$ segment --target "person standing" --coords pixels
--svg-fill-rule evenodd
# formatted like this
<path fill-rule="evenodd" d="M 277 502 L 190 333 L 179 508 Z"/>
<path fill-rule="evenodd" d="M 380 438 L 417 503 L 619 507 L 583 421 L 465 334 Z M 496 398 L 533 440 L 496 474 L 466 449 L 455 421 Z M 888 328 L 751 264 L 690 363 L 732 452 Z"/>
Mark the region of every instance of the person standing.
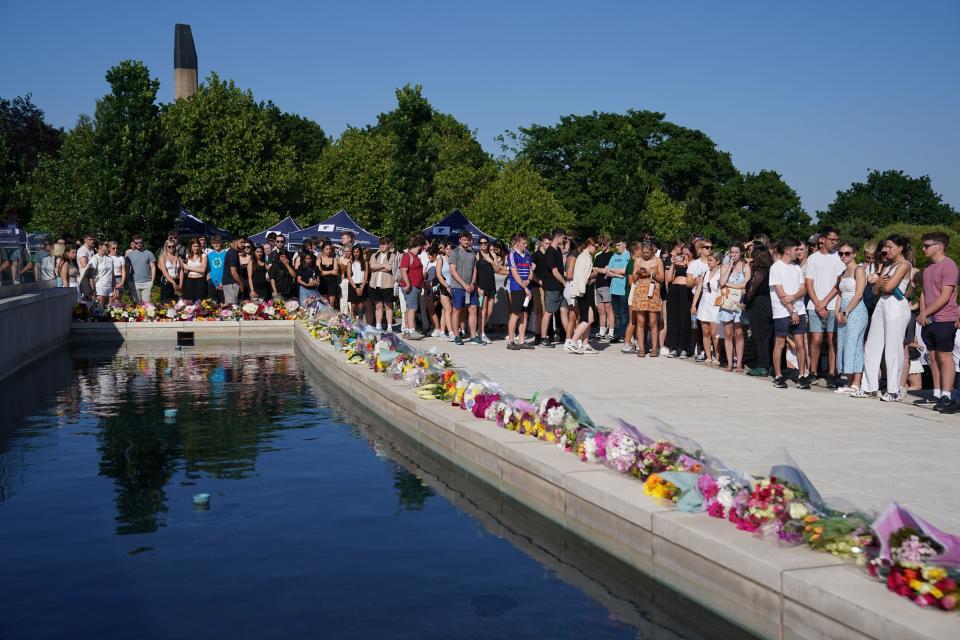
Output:
<path fill-rule="evenodd" d="M 566 282 L 563 258 L 560 248 L 564 240 L 564 232 L 560 230 L 554 230 L 550 242 L 545 248 L 541 266 L 541 260 L 537 261 L 538 276 L 540 280 L 543 293 L 543 299 L 540 329 L 541 345 L 548 348 L 553 348 L 559 340 L 553 342 L 547 337 L 551 321 L 561 308 L 561 303 Z"/>
<path fill-rule="evenodd" d="M 337 256 L 340 278 L 338 295 L 340 299 L 340 311 L 343 313 L 350 313 L 349 293 L 351 289 L 351 279 L 350 274 L 353 251 L 352 251 L 355 241 L 355 234 L 351 231 L 345 231 L 341 233 L 340 245 L 337 249 Z"/>
<path fill-rule="evenodd" d="M 718 300 L 720 293 L 721 265 L 722 256 L 717 252 L 707 257 L 708 272 L 702 275 L 693 295 L 690 309 L 691 315 L 696 315 L 701 325 L 703 351 L 696 358 L 696 362 L 708 362 L 712 366 L 719 366 L 719 351 L 717 327 L 717 321 L 719 309 Z"/>
<path fill-rule="evenodd" d="M 117 241 L 110 241 L 108 244 L 108 254 L 113 266 L 113 290 L 111 293 L 111 302 L 120 303 L 120 297 L 121 293 L 125 287 L 127 278 L 126 261 L 125 257 L 119 255 L 119 246 Z"/>
<path fill-rule="evenodd" d="M 629 320 L 625 335 L 626 345 L 621 349 L 621 353 L 636 353 L 638 357 L 646 357 L 647 353 L 646 333 L 649 328 L 651 339 L 650 357 L 659 357 L 660 338 L 661 286 L 665 278 L 663 263 L 654 253 L 654 244 L 649 240 L 645 240 L 641 243 L 634 243 L 634 254 L 637 256 L 628 262 L 629 310 Z M 631 337 L 636 342 L 636 349 L 631 342 Z"/>
<path fill-rule="evenodd" d="M 455 327 L 460 328 L 465 322 L 469 332 L 467 343 L 481 346 L 485 344 L 477 333 L 479 296 L 477 289 L 477 271 L 476 267 L 477 257 L 472 248 L 473 239 L 471 233 L 465 230 L 460 235 L 459 244 L 451 253 L 449 259 L 451 274 L 453 278 L 452 299 Z M 458 333 L 455 339 L 455 344 L 464 344 L 462 334 Z"/>
<path fill-rule="evenodd" d="M 128 252 L 127 257 L 130 263 L 135 295 L 134 304 L 142 304 L 151 302 L 153 284 L 156 274 L 156 258 L 152 252 L 144 249 L 144 242 L 142 236 L 136 234 L 133 239 L 133 248 Z"/>
<path fill-rule="evenodd" d="M 318 297 L 318 291 L 320 283 L 320 273 L 315 263 L 316 259 L 312 251 L 302 255 L 301 259 L 300 266 L 297 270 L 297 282 L 299 286 L 300 305 L 306 305 L 315 301 Z"/>
<path fill-rule="evenodd" d="M 745 310 L 749 321 L 750 335 L 755 347 L 756 359 L 753 367 L 747 371 L 746 375 L 754 377 L 768 377 L 771 366 L 770 361 L 771 348 L 770 341 L 772 333 L 772 300 L 769 291 L 769 271 L 773 263 L 773 258 L 765 243 L 754 242 L 751 247 L 748 266 L 751 271 L 745 292 Z"/>
<path fill-rule="evenodd" d="M 348 267 L 349 279 L 348 299 L 349 311 L 354 318 L 360 319 L 364 318 L 365 301 L 367 293 L 368 270 L 364 251 L 360 246 L 352 245 L 351 250 L 350 262 Z"/>
<path fill-rule="evenodd" d="M 613 255 L 610 246 L 610 238 L 604 234 L 598 238 L 599 247 L 594 257 L 593 265 L 596 278 L 594 283 L 596 294 L 596 304 L 598 319 L 598 339 L 603 342 L 612 341 L 614 334 L 615 317 L 612 307 L 611 279 L 608 269 L 609 263 Z"/>
<path fill-rule="evenodd" d="M 606 266 L 606 274 L 610 281 L 610 289 L 611 307 L 613 318 L 613 336 L 609 343 L 616 344 L 623 342 L 626 328 L 628 323 L 627 292 L 626 288 L 627 278 L 626 268 L 630 260 L 630 255 L 627 249 L 627 244 L 624 238 L 616 238 L 615 251 L 610 256 Z"/>
<path fill-rule="evenodd" d="M 796 248 L 800 245 L 795 239 L 783 239 L 778 244 L 778 253 L 780 257 L 770 268 L 768 284 L 774 327 L 774 335 L 773 366 L 775 374 L 773 385 L 778 388 L 786 388 L 786 382 L 782 374 L 782 358 L 788 335 L 793 337 L 796 347 L 798 367 L 801 372 L 805 369 L 806 361 L 805 336 L 807 329 L 806 309 L 803 302 L 805 292 L 803 271 L 796 263 Z M 797 379 L 797 388 L 808 389 L 810 385 L 809 377 L 802 376 Z"/>
<path fill-rule="evenodd" d="M 855 260 L 857 247 L 848 241 L 840 244 L 837 254 L 846 267 L 839 280 L 839 295 L 837 299 L 835 312 L 837 320 L 837 372 L 847 378 L 845 385 L 837 389 L 835 393 L 856 395 L 862 393 L 860 389 L 864 362 L 864 338 L 869 318 L 863 297 L 867 281 L 866 272 Z"/>
<path fill-rule="evenodd" d="M 819 249 L 807 258 L 805 269 L 805 286 L 808 299 L 807 314 L 809 322 L 810 344 L 809 380 L 814 384 L 820 376 L 820 355 L 824 340 L 826 340 L 828 355 L 828 373 L 826 377 L 826 386 L 833 389 L 837 388 L 836 373 L 836 319 L 834 309 L 839 277 L 847 269 L 835 251 L 840 234 L 836 228 L 827 226 L 819 231 Z"/>
<path fill-rule="evenodd" d="M 178 247 L 172 240 L 168 240 L 164 246 L 164 250 L 159 262 L 159 267 L 162 277 L 160 291 L 160 302 L 164 303 L 177 300 L 180 296 L 183 283 L 183 273 L 181 267 L 181 257 L 177 254 Z"/>
<path fill-rule="evenodd" d="M 238 304 L 240 292 L 240 283 L 243 279 L 240 273 L 240 254 L 238 248 L 242 242 L 242 238 L 235 236 L 231 238 L 229 246 L 224 255 L 221 288 L 224 304 Z"/>
<path fill-rule="evenodd" d="M 325 241 L 322 245 L 320 255 L 317 262 L 317 266 L 320 273 L 320 281 L 319 294 L 322 300 L 328 304 L 331 308 L 337 308 L 336 300 L 339 293 L 341 281 L 339 275 L 340 264 L 338 259 L 335 254 L 334 248 L 332 244 Z"/>
<path fill-rule="evenodd" d="M 883 244 L 886 264 L 872 288 L 877 299 L 865 345 L 864 366 L 862 392 L 856 397 L 864 397 L 879 392 L 880 370 L 881 361 L 885 362 L 887 391 L 879 396 L 882 401 L 896 402 L 900 400 L 900 385 L 904 356 L 904 340 L 907 326 L 911 318 L 910 304 L 906 296 L 913 266 L 903 256 L 910 243 L 904 236 L 895 234 L 888 237 Z"/>
<path fill-rule="evenodd" d="M 960 277 L 956 263 L 945 254 L 950 239 L 944 232 L 930 232 L 922 236 L 923 250 L 930 263 L 923 271 L 923 289 L 920 301 L 920 312 L 916 321 L 922 328 L 921 336 L 929 351 L 931 360 L 936 360 L 939 381 L 935 379 L 934 397 L 936 401 L 933 409 L 951 415 L 960 411 L 960 398 L 952 398 L 955 375 L 953 355 L 957 322 L 960 317 L 957 302 L 957 284 Z"/>
<path fill-rule="evenodd" d="M 679 242 L 674 245 L 665 275 L 665 281 L 667 285 L 667 329 L 665 345 L 668 349 L 667 357 L 688 359 L 691 334 L 691 291 L 695 278 L 689 276 L 687 270 L 692 260 L 692 253 L 688 247 Z M 638 344 L 643 337 L 638 335 Z"/>
<path fill-rule="evenodd" d="M 253 253 L 246 272 L 251 299 L 255 299 L 259 301 L 265 301 L 269 299 L 271 291 L 267 276 L 267 272 L 268 268 L 265 256 L 266 252 L 262 246 L 254 246 Z"/>
<path fill-rule="evenodd" d="M 285 243 L 281 237 L 277 237 L 277 250 L 273 261 L 270 266 L 268 273 L 273 299 L 291 300 L 297 297 L 296 272 L 292 265 L 290 254 L 285 248 Z"/>
<path fill-rule="evenodd" d="M 381 236 L 378 249 L 368 261 L 370 275 L 369 299 L 374 305 L 375 326 L 379 331 L 382 319 L 386 322 L 386 330 L 391 330 L 393 321 L 393 301 L 395 282 L 394 274 L 397 267 L 398 259 L 393 250 L 393 240 L 388 236 Z"/>
<path fill-rule="evenodd" d="M 733 372 L 735 366 L 738 373 L 744 373 L 744 359 L 745 339 L 743 325 L 749 323 L 749 319 L 745 318 L 742 303 L 746 287 L 751 274 L 750 266 L 746 263 L 743 244 L 737 243 L 730 247 L 727 257 L 728 263 L 723 267 L 720 285 L 723 296 L 722 306 L 718 313 L 718 322 L 722 327 L 727 364 L 726 371 Z M 736 310 L 724 307 L 738 301 L 742 301 Z"/>
<path fill-rule="evenodd" d="M 97 301 L 100 306 L 106 306 L 115 290 L 114 267 L 113 259 L 107 254 L 108 242 L 102 242 L 97 245 L 97 251 L 90 261 L 89 273 L 94 282 L 94 289 L 97 297 Z"/>
<path fill-rule="evenodd" d="M 510 314 L 508 319 L 507 338 L 507 350 L 521 350 L 534 349 L 533 345 L 526 344 L 525 336 L 528 312 L 532 303 L 532 292 L 530 288 L 533 268 L 532 258 L 527 251 L 527 235 L 521 232 L 513 236 L 512 249 L 508 257 L 508 281 Z"/>
<path fill-rule="evenodd" d="M 571 306 L 577 309 L 578 323 L 564 349 L 569 352 L 577 354 L 594 354 L 599 353 L 589 343 L 589 335 L 590 327 L 593 321 L 593 304 L 595 297 L 595 277 L 593 259 L 598 247 L 594 238 L 588 237 L 581 247 L 575 261 L 571 286 L 573 302 Z"/>
<path fill-rule="evenodd" d="M 189 302 L 194 303 L 206 297 L 207 290 L 205 277 L 207 269 L 208 256 L 203 253 L 203 249 L 200 239 L 195 237 L 189 241 L 186 255 L 183 261 L 183 268 L 185 276 L 183 280 L 183 299 Z"/>
<path fill-rule="evenodd" d="M 207 278 L 207 298 L 222 304 L 224 300 L 222 284 L 223 284 L 224 265 L 228 248 L 223 246 L 223 238 L 219 235 L 214 235 L 211 239 L 212 248 L 208 251 L 207 258 L 208 269 Z"/>
<path fill-rule="evenodd" d="M 401 293 L 404 297 L 405 302 L 403 338 L 413 340 L 421 340 L 424 336 L 415 330 L 416 322 L 416 316 L 419 309 L 420 296 L 424 286 L 424 270 L 419 255 L 421 248 L 421 239 L 419 235 L 414 235 L 409 240 L 407 249 L 403 254 L 399 264 Z"/>
<path fill-rule="evenodd" d="M 491 341 L 485 333 L 485 329 L 491 318 L 495 307 L 497 287 L 496 282 L 496 275 L 503 272 L 502 263 L 487 238 L 481 238 L 479 242 L 480 250 L 477 256 L 477 289 L 480 296 L 478 330 L 481 340 L 488 345 Z"/>

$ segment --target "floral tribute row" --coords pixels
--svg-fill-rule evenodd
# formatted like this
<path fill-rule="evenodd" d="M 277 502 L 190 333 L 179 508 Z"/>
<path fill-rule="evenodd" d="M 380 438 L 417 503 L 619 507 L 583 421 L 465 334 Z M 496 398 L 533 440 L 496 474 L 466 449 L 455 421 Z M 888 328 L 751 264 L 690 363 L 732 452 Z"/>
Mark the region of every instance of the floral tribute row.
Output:
<path fill-rule="evenodd" d="M 145 303 L 141 304 L 113 304 L 103 307 L 90 303 L 78 303 L 73 309 L 73 320 L 79 322 L 163 322 L 182 321 L 291 320 L 300 318 L 305 314 L 298 301 L 275 299 L 267 302 L 248 302 L 242 305 L 230 304 L 220 304 L 211 300 L 204 300 L 193 303 L 181 301 L 162 304 Z"/>
<path fill-rule="evenodd" d="M 776 539 L 779 544 L 801 545 L 858 563 L 873 577 L 886 582 L 888 589 L 924 607 L 953 611 L 960 607 L 960 537 L 943 532 L 894 503 L 875 519 L 859 512 L 834 509 L 825 503 L 804 473 L 788 458 L 763 477 L 752 476 L 724 466 L 694 442 L 660 426 L 665 437 L 654 439 L 622 420 L 613 427 L 596 425 L 573 397 L 559 390 L 542 392 L 529 399 L 514 397 L 484 376 L 473 376 L 454 368 L 448 354 L 416 352 L 394 334 L 377 332 L 327 308 L 313 308 L 305 325 L 312 338 L 330 342 L 352 364 L 365 366 L 410 385 L 421 399 L 447 402 L 499 427 L 553 444 L 589 463 L 602 465 L 637 478 L 648 496 L 674 503 L 678 509 L 729 521 L 740 530 Z"/>

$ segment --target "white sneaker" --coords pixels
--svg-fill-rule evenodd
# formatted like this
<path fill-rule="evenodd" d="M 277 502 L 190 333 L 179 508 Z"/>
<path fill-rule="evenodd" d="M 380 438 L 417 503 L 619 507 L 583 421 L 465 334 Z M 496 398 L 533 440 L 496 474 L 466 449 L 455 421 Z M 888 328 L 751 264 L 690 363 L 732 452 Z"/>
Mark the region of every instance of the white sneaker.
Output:
<path fill-rule="evenodd" d="M 583 346 L 578 349 L 578 353 L 583 354 L 596 354 L 599 352 L 588 344 Z"/>
<path fill-rule="evenodd" d="M 669 356 L 670 352 L 670 349 L 664 346 L 661 346 L 659 352 L 661 356 Z"/>
<path fill-rule="evenodd" d="M 440 330 L 436 329 L 429 335 L 433 338 L 438 338 L 443 337 L 443 333 Z"/>
<path fill-rule="evenodd" d="M 573 353 L 577 353 L 578 349 L 576 345 L 571 341 L 567 341 L 564 345 L 563 349 L 568 352 Z"/>
<path fill-rule="evenodd" d="M 490 345 L 491 341 L 486 335 L 487 334 L 482 334 L 481 336 L 481 340 L 485 343 Z"/>
<path fill-rule="evenodd" d="M 879 395 L 881 401 L 888 402 L 899 402 L 901 398 L 901 394 L 899 393 L 891 394 L 885 392 Z"/>
<path fill-rule="evenodd" d="M 849 393 L 849 397 L 859 399 L 866 398 L 870 396 L 860 388 L 853 387 Z"/>
<path fill-rule="evenodd" d="M 852 394 L 855 390 L 859 390 L 858 388 L 850 386 L 845 386 L 839 387 L 834 391 L 835 394 L 839 394 L 843 395 L 848 394 Z"/>
<path fill-rule="evenodd" d="M 456 335 L 452 333 L 446 335 L 445 340 L 449 342 L 455 342 L 456 338 Z"/>

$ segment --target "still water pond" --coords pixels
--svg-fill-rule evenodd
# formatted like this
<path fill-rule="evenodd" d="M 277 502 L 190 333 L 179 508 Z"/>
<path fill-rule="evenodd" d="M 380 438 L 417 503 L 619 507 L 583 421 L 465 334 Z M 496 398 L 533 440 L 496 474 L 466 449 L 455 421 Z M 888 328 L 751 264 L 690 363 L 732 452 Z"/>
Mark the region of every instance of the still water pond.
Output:
<path fill-rule="evenodd" d="M 747 634 L 565 533 L 416 446 L 373 417 L 354 408 L 290 350 L 243 352 L 226 348 L 215 352 L 159 351 L 138 356 L 60 352 L 5 386 L 0 394 L 7 415 L 0 430 L 0 638 L 623 638 L 744 638 Z M 193 498 L 198 492 L 211 494 L 209 508 L 196 507 Z M 177 409 L 176 420 L 164 419 L 167 409 Z"/>

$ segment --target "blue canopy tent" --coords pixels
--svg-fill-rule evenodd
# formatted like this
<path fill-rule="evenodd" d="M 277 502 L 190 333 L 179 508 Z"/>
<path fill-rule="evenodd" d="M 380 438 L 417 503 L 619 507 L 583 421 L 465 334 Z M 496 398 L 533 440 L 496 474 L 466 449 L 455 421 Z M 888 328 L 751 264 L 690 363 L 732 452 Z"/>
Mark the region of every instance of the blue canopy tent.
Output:
<path fill-rule="evenodd" d="M 348 214 L 346 210 L 342 209 L 318 224 L 313 225 L 287 235 L 288 245 L 301 245 L 304 240 L 314 237 L 338 243 L 342 233 L 349 231 L 355 234 L 355 244 L 365 248 L 377 247 L 379 242 L 378 237 L 364 229 Z"/>
<path fill-rule="evenodd" d="M 480 238 L 485 238 L 492 242 L 495 238 L 483 232 L 477 227 L 458 209 L 454 209 L 450 214 L 438 222 L 424 229 L 422 233 L 432 239 L 445 240 L 450 239 L 456 241 L 456 237 L 464 230 L 470 232 L 474 239 L 473 245 L 475 250 L 479 249 L 479 242 Z"/>
<path fill-rule="evenodd" d="M 231 238 L 231 233 L 227 231 L 208 224 L 198 218 L 182 207 L 178 212 L 177 221 L 177 228 L 182 238 L 188 237 L 220 235 L 226 239 Z"/>
<path fill-rule="evenodd" d="M 255 245 L 262 245 L 266 243 L 268 234 L 272 232 L 286 236 L 300 230 L 299 225 L 290 216 L 286 216 L 283 220 L 263 231 L 259 233 L 249 237 L 250 241 Z"/>

